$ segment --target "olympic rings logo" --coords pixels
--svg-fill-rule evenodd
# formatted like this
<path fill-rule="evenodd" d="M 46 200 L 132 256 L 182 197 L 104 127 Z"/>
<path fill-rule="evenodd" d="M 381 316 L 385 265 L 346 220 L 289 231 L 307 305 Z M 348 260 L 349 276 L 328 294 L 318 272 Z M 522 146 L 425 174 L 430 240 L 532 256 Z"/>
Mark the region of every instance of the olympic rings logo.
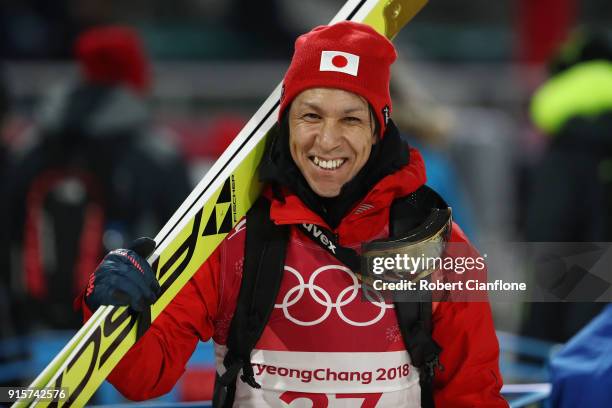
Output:
<path fill-rule="evenodd" d="M 285 271 L 292 273 L 298 279 L 298 284 L 286 292 L 281 304 L 275 304 L 274 307 L 278 309 L 282 309 L 285 317 L 292 322 L 301 326 L 314 326 L 326 320 L 334 310 L 343 321 L 350 325 L 362 327 L 373 325 L 382 319 L 387 309 L 394 308 L 393 304 L 389 304 L 385 303 L 381 295 L 370 288 L 364 287 L 364 294 L 371 304 L 379 308 L 379 313 L 373 319 L 363 322 L 359 322 L 349 319 L 343 312 L 342 307 L 347 305 L 357 298 L 359 292 L 360 286 L 354 273 L 349 269 L 341 265 L 326 265 L 315 270 L 306 284 L 301 274 L 294 268 L 287 266 L 284 267 Z M 315 284 L 315 281 L 320 274 L 328 271 L 339 271 L 348 275 L 352 279 L 352 284 L 342 290 L 334 300 L 327 291 L 320 286 Z M 306 289 L 315 302 L 326 308 L 322 315 L 316 319 L 311 321 L 303 321 L 298 319 L 291 315 L 290 308 L 300 301 L 305 295 Z"/>

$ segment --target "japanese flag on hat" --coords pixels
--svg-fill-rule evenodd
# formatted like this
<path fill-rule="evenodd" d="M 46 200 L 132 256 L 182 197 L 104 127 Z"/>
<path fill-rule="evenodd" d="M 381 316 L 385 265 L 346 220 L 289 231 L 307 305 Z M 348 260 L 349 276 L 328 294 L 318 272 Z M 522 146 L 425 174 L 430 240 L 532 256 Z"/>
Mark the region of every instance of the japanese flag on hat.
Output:
<path fill-rule="evenodd" d="M 295 97 L 304 90 L 317 87 L 336 88 L 355 93 L 365 98 L 372 107 L 380 126 L 380 137 L 384 134 L 391 110 L 391 101 L 389 91 L 390 67 L 396 58 L 396 51 L 391 42 L 368 25 L 348 21 L 344 21 L 328 26 L 320 26 L 296 39 L 294 54 L 289 68 L 284 78 L 279 115 L 280 119 Z"/>
<path fill-rule="evenodd" d="M 342 72 L 350 75 L 357 76 L 359 65 L 359 56 L 350 53 L 339 51 L 322 51 L 321 56 L 320 71 L 331 71 Z"/>

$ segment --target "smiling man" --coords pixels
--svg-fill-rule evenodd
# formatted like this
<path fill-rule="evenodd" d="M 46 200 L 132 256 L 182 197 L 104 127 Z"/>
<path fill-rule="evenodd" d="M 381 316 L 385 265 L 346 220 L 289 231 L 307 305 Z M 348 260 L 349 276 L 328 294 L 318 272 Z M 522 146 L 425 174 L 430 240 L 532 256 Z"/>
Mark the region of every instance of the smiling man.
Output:
<path fill-rule="evenodd" d="M 502 382 L 498 367 L 498 347 L 488 303 L 414 303 L 408 306 L 383 300 L 363 301 L 357 265 L 340 253 L 355 253 L 366 242 L 389 237 L 396 220 L 393 204 L 408 197 L 418 205 L 426 178 L 424 163 L 418 151 L 405 145 L 390 118 L 389 75 L 396 54 L 392 43 L 366 25 L 346 22 L 317 28 L 297 39 L 294 56 L 284 80 L 279 117 L 260 167 L 260 177 L 268 186 L 245 220 L 240 222 L 113 371 L 108 379 L 129 399 L 149 399 L 168 392 L 180 377 L 198 341 L 215 340 L 218 374 L 214 405 L 218 407 L 486 407 L 507 407 L 499 392 Z M 136 251 L 122 250 L 111 253 L 94 273 L 85 298 L 86 313 L 102 304 L 129 304 L 138 311 L 155 300 L 155 278 L 147 262 Z M 399 217 L 410 218 L 418 230 L 425 219 L 416 206 L 410 207 Z M 451 242 L 470 244 L 457 225 L 445 234 Z M 405 312 L 417 311 L 418 320 L 406 320 Z"/>

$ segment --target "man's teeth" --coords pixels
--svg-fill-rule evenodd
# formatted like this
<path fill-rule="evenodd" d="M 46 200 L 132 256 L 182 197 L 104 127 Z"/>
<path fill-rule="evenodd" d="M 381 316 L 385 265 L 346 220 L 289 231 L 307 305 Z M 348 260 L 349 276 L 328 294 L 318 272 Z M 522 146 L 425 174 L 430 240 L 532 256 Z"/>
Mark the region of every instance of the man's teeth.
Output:
<path fill-rule="evenodd" d="M 329 169 L 331 170 L 336 169 L 342 165 L 344 163 L 345 159 L 328 160 L 322 160 L 315 156 L 313 159 L 314 164 L 324 169 Z"/>

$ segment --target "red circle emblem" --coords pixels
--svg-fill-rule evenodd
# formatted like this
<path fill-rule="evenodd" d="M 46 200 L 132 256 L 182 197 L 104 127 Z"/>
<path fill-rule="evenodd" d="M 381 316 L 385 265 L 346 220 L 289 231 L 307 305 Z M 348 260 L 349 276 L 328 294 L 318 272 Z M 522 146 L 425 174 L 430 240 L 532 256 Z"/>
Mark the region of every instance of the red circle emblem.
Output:
<path fill-rule="evenodd" d="M 341 68 L 345 67 L 348 63 L 348 61 L 346 57 L 341 55 L 337 55 L 333 57 L 331 63 L 336 67 Z"/>

